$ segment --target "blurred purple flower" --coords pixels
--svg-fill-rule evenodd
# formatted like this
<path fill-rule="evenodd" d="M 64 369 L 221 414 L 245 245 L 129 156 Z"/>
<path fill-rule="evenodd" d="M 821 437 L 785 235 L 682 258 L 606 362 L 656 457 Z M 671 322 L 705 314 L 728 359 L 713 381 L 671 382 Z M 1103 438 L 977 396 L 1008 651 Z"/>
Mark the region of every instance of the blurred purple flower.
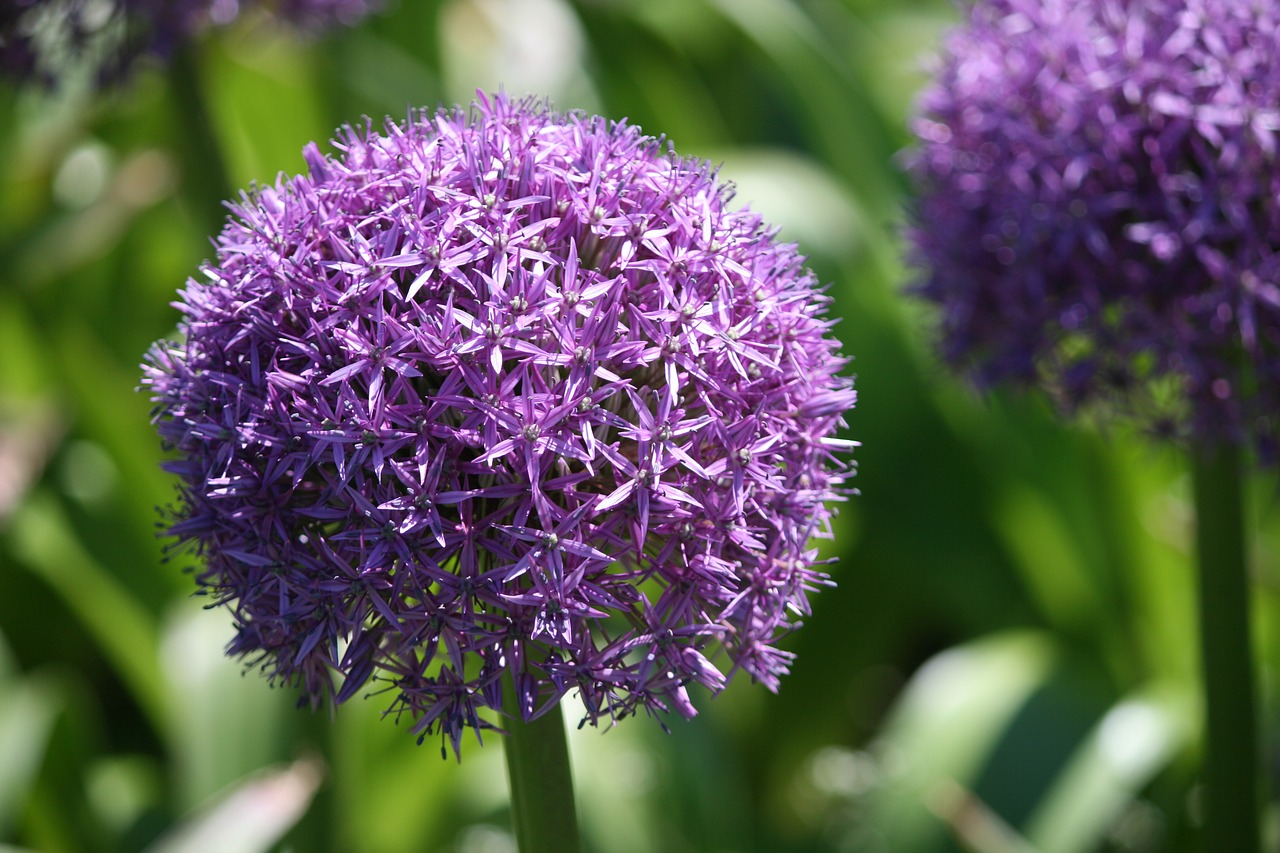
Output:
<path fill-rule="evenodd" d="M 1274 456 L 1280 409 L 1280 178 L 1276 155 L 1280 113 L 1280 5 L 1274 0 L 978 0 L 964 25 L 950 34 L 935 81 L 924 93 L 909 167 L 919 187 L 910 233 L 916 263 L 926 271 L 918 292 L 940 305 L 944 356 L 983 385 L 1004 381 L 1047 384 L 1069 408 L 1091 403 L 1116 404 L 1158 429 L 1201 440 L 1253 443 L 1265 459 Z"/>
<path fill-rule="evenodd" d="M 318 31 L 338 24 L 353 24 L 381 3 L 376 0 L 5 0 L 0 9 L 0 71 L 16 79 L 52 84 L 72 69 L 86 67 L 105 83 L 124 77 L 143 56 L 167 60 L 182 43 L 209 27 L 229 24 L 249 9 L 260 9 L 305 31 Z"/>
<path fill-rule="evenodd" d="M 855 443 L 832 436 L 856 398 L 823 312 L 827 302 L 792 245 L 778 243 L 756 213 L 729 208 L 731 193 L 705 165 L 676 158 L 668 146 L 623 123 L 555 113 L 535 102 L 481 97 L 469 112 L 414 113 L 406 124 L 343 131 L 333 158 L 310 144 L 303 153 L 310 172 L 244 195 L 217 243 L 217 260 L 181 294 L 183 340 L 154 346 L 145 367 L 158 425 L 184 487 L 171 532 L 206 562 L 198 583 L 234 614 L 238 632 L 228 651 L 260 664 L 273 680 L 302 683 L 313 705 L 330 694 L 340 703 L 377 679 L 422 736 L 439 730 L 457 751 L 463 730 L 487 728 L 479 708 L 501 709 L 504 674 L 513 678 L 521 716 L 531 718 L 576 689 L 592 723 L 645 710 L 695 714 L 686 687 L 695 683 L 718 692 L 731 674 L 710 658 L 721 647 L 732 665 L 775 690 L 792 657 L 775 645 L 808 609 L 807 594 L 828 583 L 810 539 L 829 534 L 827 501 L 840 497 L 850 467 L 835 456 Z"/>

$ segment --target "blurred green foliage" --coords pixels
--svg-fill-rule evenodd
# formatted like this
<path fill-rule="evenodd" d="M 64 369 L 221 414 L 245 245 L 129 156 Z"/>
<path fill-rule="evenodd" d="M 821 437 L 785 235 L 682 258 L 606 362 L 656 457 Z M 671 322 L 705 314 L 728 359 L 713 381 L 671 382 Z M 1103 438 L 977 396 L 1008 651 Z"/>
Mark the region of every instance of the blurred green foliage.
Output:
<path fill-rule="evenodd" d="M 209 251 L 208 237 L 219 220 L 217 153 L 236 188 L 302 168 L 301 147 L 345 122 L 469 100 L 476 87 L 548 95 L 556 105 L 626 118 L 723 168 L 748 201 L 799 243 L 834 296 L 847 352 L 855 356 L 861 402 L 848 431 L 863 442 L 858 496 L 842 507 L 830 554 L 839 586 L 818 596 L 812 620 L 790 641 L 800 660 L 778 696 L 738 681 L 693 723 L 630 721 L 613 731 L 570 733 L 588 848 L 603 853 L 658 851 L 1070 852 L 1192 850 L 1198 822 L 1195 769 L 1199 728 L 1185 465 L 1177 454 L 1118 428 L 1064 427 L 1039 399 L 977 399 L 931 359 L 928 315 L 906 298 L 899 228 L 908 189 L 896 165 L 925 58 L 956 13 L 941 0 L 390 0 L 385 14 L 310 42 L 254 17 L 202 40 L 182 67 L 142 71 L 122 90 L 95 94 L 75 85 L 52 95 L 0 82 L 0 844 L 42 851 L 510 851 L 500 744 L 468 742 L 457 765 L 383 718 L 376 698 L 314 717 L 222 655 L 230 619 L 195 604 L 184 566 L 162 563 L 156 508 L 173 498 L 137 379 L 141 352 L 175 325 L 171 296 Z M 1272 473 L 1251 480 L 1259 642 L 1268 698 L 1279 657 L 1280 522 Z M 1280 719 L 1264 715 L 1270 744 Z"/>

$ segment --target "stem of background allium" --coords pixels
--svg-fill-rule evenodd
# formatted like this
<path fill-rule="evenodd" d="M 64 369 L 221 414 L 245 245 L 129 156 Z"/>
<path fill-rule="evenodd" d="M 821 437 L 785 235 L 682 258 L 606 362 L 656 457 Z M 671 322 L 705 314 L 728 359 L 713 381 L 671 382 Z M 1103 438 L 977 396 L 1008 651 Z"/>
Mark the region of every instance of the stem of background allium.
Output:
<path fill-rule="evenodd" d="M 509 716 L 502 722 L 508 733 L 504 741 L 509 783 L 513 828 L 520 853 L 578 853 L 581 849 L 563 715 L 558 704 L 531 723 L 523 721 L 516 707 L 514 684 L 508 680 L 504 686 L 504 709 Z"/>
<path fill-rule="evenodd" d="M 168 74 L 177 122 L 177 137 L 183 185 L 189 189 L 188 199 L 206 234 L 215 235 L 221 232 L 227 214 L 221 202 L 232 199 L 230 182 L 224 159 L 217 142 L 218 138 L 199 79 L 198 66 L 189 46 L 181 46 L 175 51 Z"/>
<path fill-rule="evenodd" d="M 1206 825 L 1204 850 L 1255 853 L 1260 850 L 1257 729 L 1248 581 L 1246 569 L 1240 451 L 1235 446 L 1200 447 L 1193 459 L 1193 482 L 1197 521 L 1196 545 L 1199 568 L 1200 629 L 1206 716 L 1204 780 Z"/>

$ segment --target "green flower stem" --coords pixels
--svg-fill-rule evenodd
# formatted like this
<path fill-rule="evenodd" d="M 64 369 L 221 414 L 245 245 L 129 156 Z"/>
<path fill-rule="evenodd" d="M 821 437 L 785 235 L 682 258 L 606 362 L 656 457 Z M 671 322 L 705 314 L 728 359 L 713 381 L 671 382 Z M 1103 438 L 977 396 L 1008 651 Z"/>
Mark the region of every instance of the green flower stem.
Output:
<path fill-rule="evenodd" d="M 1246 569 L 1240 451 L 1235 447 L 1201 448 L 1193 460 L 1193 483 L 1197 520 L 1196 544 L 1199 569 L 1199 610 L 1206 718 L 1206 752 L 1204 770 L 1206 823 L 1205 850 L 1256 853 L 1260 850 L 1258 791 L 1259 769 L 1248 581 Z"/>
<path fill-rule="evenodd" d="M 515 709 L 513 685 L 508 681 L 504 705 L 509 717 L 502 722 L 508 733 L 504 741 L 508 773 L 513 826 L 520 853 L 577 853 L 581 850 L 564 721 L 559 704 L 534 721 L 525 723 Z"/>

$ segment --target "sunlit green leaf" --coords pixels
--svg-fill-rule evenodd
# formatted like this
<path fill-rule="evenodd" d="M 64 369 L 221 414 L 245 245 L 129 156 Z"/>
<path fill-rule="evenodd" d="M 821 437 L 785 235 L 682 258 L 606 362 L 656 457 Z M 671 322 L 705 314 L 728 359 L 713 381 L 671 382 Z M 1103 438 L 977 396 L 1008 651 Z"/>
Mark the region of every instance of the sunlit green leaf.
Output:
<path fill-rule="evenodd" d="M 969 789 L 1008 723 L 1049 676 L 1055 655 L 1047 638 L 1033 634 L 1008 634 L 995 636 L 949 650 L 926 662 L 907 687 L 875 748 L 883 767 L 884 787 L 871 806 L 873 823 L 896 853 L 927 850 L 948 832 L 931 807 L 957 783 Z"/>
<path fill-rule="evenodd" d="M 1137 793 L 1187 744 L 1198 721 L 1193 697 L 1184 690 L 1155 687 L 1135 693 L 1109 710 L 1077 751 L 1029 822 L 1026 835 L 1041 853 L 1084 853 L 1095 850 Z"/>
<path fill-rule="evenodd" d="M 132 692 L 135 699 L 159 730 L 165 730 L 169 722 L 164 685 L 158 666 L 156 627 L 152 618 L 125 589 L 82 548 L 56 501 L 48 493 L 38 492 L 16 511 L 10 522 L 14 549 L 24 565 L 53 588 L 90 633 Z"/>
<path fill-rule="evenodd" d="M 39 679 L 0 678 L 0 838 L 6 835 L 40 767 L 54 720 L 60 709 L 61 701 L 56 692 Z"/>
<path fill-rule="evenodd" d="M 263 772 L 241 782 L 215 802 L 181 823 L 147 849 L 147 853 L 204 853 L 219 850 L 253 853 L 270 850 L 301 817 L 320 782 L 322 768 L 314 762 L 304 760 L 283 768 Z"/>

